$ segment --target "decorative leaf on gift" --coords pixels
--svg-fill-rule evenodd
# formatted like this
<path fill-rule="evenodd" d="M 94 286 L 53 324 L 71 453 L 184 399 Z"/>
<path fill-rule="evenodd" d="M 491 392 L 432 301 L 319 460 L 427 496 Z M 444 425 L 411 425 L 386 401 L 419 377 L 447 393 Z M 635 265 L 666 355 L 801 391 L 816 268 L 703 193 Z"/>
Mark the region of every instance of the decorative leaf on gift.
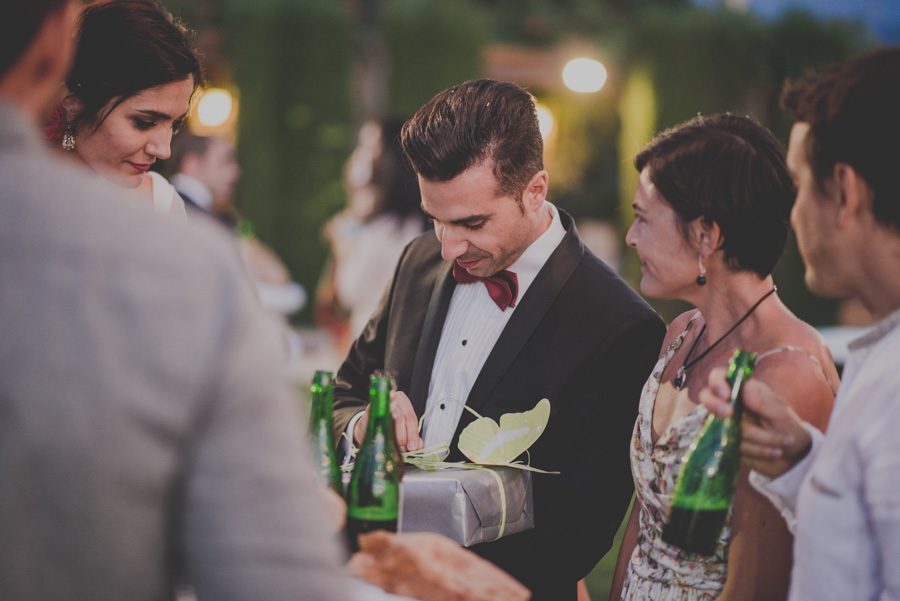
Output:
<path fill-rule="evenodd" d="M 501 416 L 499 427 L 493 419 L 482 417 L 469 424 L 461 433 L 458 446 L 461 452 L 474 463 L 492 465 L 506 465 L 529 448 L 540 436 L 546 428 L 550 414 L 550 401 L 545 398 L 538 402 L 534 409 L 521 413 L 509 413 Z"/>

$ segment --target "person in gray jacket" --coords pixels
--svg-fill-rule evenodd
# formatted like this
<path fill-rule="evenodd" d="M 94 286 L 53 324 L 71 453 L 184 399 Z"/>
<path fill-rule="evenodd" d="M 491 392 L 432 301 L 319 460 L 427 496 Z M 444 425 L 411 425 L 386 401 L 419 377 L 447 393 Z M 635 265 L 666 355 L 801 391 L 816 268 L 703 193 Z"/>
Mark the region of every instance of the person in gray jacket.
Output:
<path fill-rule="evenodd" d="M 279 326 L 258 305 L 226 238 L 212 229 L 177 223 L 124 196 L 131 194 L 50 155 L 40 138 L 38 127 L 70 61 L 75 17 L 80 3 L 73 0 L 32 0 L 7 4 L 0 25 L 0 395 L 0 597 L 19 600 L 170 600 L 181 583 L 191 586 L 199 599 L 347 599 L 336 540 L 329 534 L 304 443 L 301 417 L 285 377 Z"/>

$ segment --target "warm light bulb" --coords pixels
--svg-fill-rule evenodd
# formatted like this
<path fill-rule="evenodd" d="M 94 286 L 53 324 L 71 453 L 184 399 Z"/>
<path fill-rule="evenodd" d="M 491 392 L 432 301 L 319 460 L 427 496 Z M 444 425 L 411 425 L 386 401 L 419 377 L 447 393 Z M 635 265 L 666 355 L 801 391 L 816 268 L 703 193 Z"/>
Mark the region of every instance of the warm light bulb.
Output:
<path fill-rule="evenodd" d="M 201 97 L 198 103 L 197 110 L 197 118 L 202 125 L 208 127 L 217 127 L 223 125 L 229 118 L 231 114 L 233 106 L 232 95 L 225 89 L 210 88 Z"/>
<path fill-rule="evenodd" d="M 536 106 L 536 110 L 540 132 L 543 138 L 546 139 L 552 131 L 554 126 L 554 118 L 553 114 L 548 107 L 539 103 Z"/>
<path fill-rule="evenodd" d="M 603 86 L 607 79 L 607 71 L 603 64 L 595 60 L 586 58 L 577 58 L 568 62 L 564 68 L 562 75 L 564 83 L 570 89 L 577 92 L 583 92 L 587 93 L 599 91 Z"/>

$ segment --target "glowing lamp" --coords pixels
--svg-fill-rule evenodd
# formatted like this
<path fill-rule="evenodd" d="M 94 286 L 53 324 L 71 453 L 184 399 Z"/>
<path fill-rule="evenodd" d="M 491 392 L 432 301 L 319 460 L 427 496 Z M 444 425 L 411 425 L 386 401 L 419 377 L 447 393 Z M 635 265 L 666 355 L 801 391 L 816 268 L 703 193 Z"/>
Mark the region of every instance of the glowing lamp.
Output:
<path fill-rule="evenodd" d="M 577 92 L 590 93 L 599 91 L 603 86 L 607 79 L 607 71 L 603 64 L 595 60 L 586 58 L 577 58 L 568 62 L 564 68 L 562 75 L 565 85 L 570 89 Z"/>
<path fill-rule="evenodd" d="M 233 100 L 231 94 L 227 90 L 218 88 L 210 88 L 203 93 L 198 102 L 197 109 L 197 117 L 201 125 L 212 128 L 223 125 L 231 115 L 233 107 Z"/>
<path fill-rule="evenodd" d="M 545 140 L 550 135 L 553 130 L 554 124 L 554 116 L 548 107 L 539 103 L 536 106 L 536 110 L 540 133 Z"/>

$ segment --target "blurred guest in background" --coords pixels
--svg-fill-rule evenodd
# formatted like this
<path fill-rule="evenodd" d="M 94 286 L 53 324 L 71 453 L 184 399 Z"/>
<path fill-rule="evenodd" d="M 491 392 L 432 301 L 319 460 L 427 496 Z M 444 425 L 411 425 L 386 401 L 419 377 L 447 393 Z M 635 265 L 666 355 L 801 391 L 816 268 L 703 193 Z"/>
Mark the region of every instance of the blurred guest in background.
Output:
<path fill-rule="evenodd" d="M 364 123 L 360 131 L 358 143 L 345 168 L 345 181 L 349 198 L 348 207 L 326 225 L 324 236 L 331 253 L 317 291 L 316 314 L 318 321 L 335 333 L 341 352 L 346 352 L 350 341 L 359 335 L 375 309 L 382 292 L 391 279 L 397 262 L 405 246 L 427 228 L 426 219 L 420 208 L 421 200 L 415 173 L 403 154 L 399 138 L 404 120 L 398 117 Z"/>
<path fill-rule="evenodd" d="M 786 595 L 791 561 L 791 538 L 786 526 L 768 502 L 749 486 L 747 470 L 739 475 L 737 492 L 713 556 L 690 553 L 663 541 L 661 535 L 683 455 L 705 422 L 708 413 L 697 397 L 713 367 L 727 365 L 735 347 L 758 355 L 753 378 L 782 386 L 798 413 L 825 429 L 839 379 L 827 348 L 815 329 L 795 317 L 778 298 L 771 275 L 787 240 L 794 188 L 786 168 L 783 147 L 766 129 L 747 117 L 724 114 L 696 118 L 656 137 L 634 158 L 640 177 L 634 201 L 635 219 L 625 239 L 641 256 L 641 291 L 649 297 L 684 300 L 697 307 L 672 320 L 659 360 L 645 386 L 631 444 L 631 459 L 637 495 L 622 545 L 610 599 L 635 601 L 739 599 L 778 600 Z"/>
<path fill-rule="evenodd" d="M 236 159 L 234 145 L 224 137 L 195 135 L 188 133 L 180 133 L 173 141 L 171 157 L 166 163 L 172 184 L 184 200 L 189 211 L 195 211 L 197 216 L 211 217 L 233 231 L 238 226 L 238 218 L 233 201 L 234 189 L 240 174 L 240 169 Z"/>
<path fill-rule="evenodd" d="M 745 388 L 742 450 L 746 464 L 754 469 L 750 481 L 778 506 L 794 533 L 794 559 L 789 599 L 881 601 L 900 599 L 900 372 L 897 359 L 900 354 L 900 185 L 896 174 L 900 158 L 900 48 L 889 48 L 829 68 L 787 87 L 781 100 L 796 120 L 791 133 L 787 161 L 798 192 L 791 219 L 806 268 L 805 281 L 812 292 L 826 297 L 855 297 L 880 321 L 852 343 L 828 433 L 823 436 L 817 425 L 791 409 L 791 383 L 751 380 Z M 700 396 L 705 405 L 721 416 L 730 412 L 723 398 L 724 373 L 711 373 L 708 387 Z"/>
<path fill-rule="evenodd" d="M 223 137 L 200 136 L 184 132 L 175 137 L 172 146 L 172 156 L 165 164 L 165 172 L 170 175 L 172 184 L 184 200 L 189 212 L 189 219 L 211 220 L 223 226 L 236 237 L 241 256 L 256 285 L 258 294 L 264 306 L 284 315 L 289 315 L 301 309 L 306 301 L 306 289 L 292 280 L 289 271 L 276 253 L 257 238 L 249 222 L 241 217 L 234 202 L 234 192 L 240 173 L 233 142 Z"/>
<path fill-rule="evenodd" d="M 214 228 L 194 227 L 155 214 L 82 167 L 52 155 L 41 142 L 38 128 L 72 57 L 73 24 L 80 3 L 73 0 L 31 0 L 6 4 L 0 31 L 0 280 L 0 493 L 0 597 L 22 601 L 113 600 L 150 601 L 173 598 L 177 584 L 191 585 L 199 599 L 242 600 L 348 599 L 336 542 L 327 530 L 293 391 L 284 380 L 279 326 L 257 304 L 228 243 Z M 140 179 L 136 169 L 120 173 L 129 181 Z"/>
<path fill-rule="evenodd" d="M 140 197 L 163 213 L 185 216 L 185 208 L 181 198 L 162 176 L 149 170 L 156 160 L 169 157 L 171 137 L 185 121 L 193 94 L 203 83 L 198 55 L 189 38 L 187 30 L 154 0 L 99 0 L 84 6 L 79 19 L 76 55 L 62 91 L 62 99 L 46 128 L 47 137 L 60 149 L 101 176 L 123 187 L 136 189 Z"/>

